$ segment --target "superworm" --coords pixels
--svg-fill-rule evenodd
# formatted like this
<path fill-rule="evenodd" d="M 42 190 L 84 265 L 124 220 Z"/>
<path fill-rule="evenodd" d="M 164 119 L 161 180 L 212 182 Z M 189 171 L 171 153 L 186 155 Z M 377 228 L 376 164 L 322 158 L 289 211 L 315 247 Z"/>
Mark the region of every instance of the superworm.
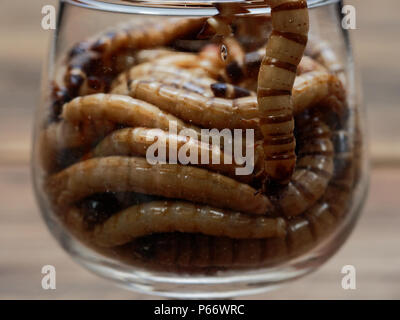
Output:
<path fill-rule="evenodd" d="M 247 96 L 253 95 L 253 91 L 246 88 L 246 87 L 234 85 L 224 82 L 212 84 L 212 88 L 215 96 L 231 99 Z M 314 60 L 307 56 L 303 56 L 303 57 L 297 69 L 297 75 L 301 75 L 309 72 L 318 71 L 325 72 L 328 70 Z M 250 78 L 250 73 L 254 77 L 258 72 L 259 67 L 261 63 L 263 56 L 261 53 L 258 56 L 259 61 L 255 62 L 253 56 L 255 52 L 245 55 L 249 57 L 245 61 L 244 67 L 242 69 L 239 73 L 243 75 L 243 77 Z M 252 66 L 256 63 L 256 67 Z M 230 68 L 234 68 L 233 64 Z M 294 88 L 296 85 L 296 80 L 295 82 Z M 257 70 L 255 71 L 249 71 L 252 70 Z"/>
<path fill-rule="evenodd" d="M 333 174 L 333 160 L 334 152 L 331 140 L 331 130 L 317 117 L 312 116 L 306 119 L 296 120 L 304 122 L 300 125 L 303 130 L 297 134 L 299 142 L 298 160 L 294 174 L 288 184 L 278 196 L 274 203 L 276 205 L 278 212 L 287 216 L 295 216 L 305 212 L 321 198 L 325 192 L 329 182 Z"/>
<path fill-rule="evenodd" d="M 284 260 L 296 257 L 310 249 L 330 234 L 338 224 L 338 220 L 331 211 L 330 202 L 321 202 L 314 206 L 305 216 L 290 220 L 286 222 L 286 237 L 280 237 L 261 239 L 233 239 L 226 237 L 217 237 L 204 235 L 196 233 L 177 233 L 153 235 L 149 237 L 138 238 L 124 246 L 112 248 L 118 252 L 129 261 L 136 263 L 135 257 L 154 266 L 170 266 L 175 272 L 177 268 L 218 268 L 241 268 L 267 266 L 274 265 Z"/>
<path fill-rule="evenodd" d="M 188 34 L 195 32 L 201 28 L 204 23 L 204 19 L 167 19 L 149 24 L 129 26 L 114 32 L 109 32 L 92 43 L 79 44 L 71 50 L 69 57 L 67 71 L 65 78 L 65 83 L 69 93 L 72 98 L 90 93 L 100 92 L 107 89 L 114 76 L 122 71 L 124 71 L 115 64 L 115 57 L 121 56 L 121 52 L 152 48 L 166 45 L 170 43 L 174 40 Z"/>
<path fill-rule="evenodd" d="M 276 0 L 265 1 L 271 6 L 272 32 L 267 43 L 265 56 L 261 64 L 258 79 L 257 98 L 260 115 L 260 128 L 264 138 L 265 168 L 267 176 L 271 179 L 283 183 L 288 183 L 296 165 L 293 111 L 293 106 L 291 95 L 298 65 L 302 57 L 307 43 L 309 26 L 307 2 L 303 0 L 288 1 Z"/>
<path fill-rule="evenodd" d="M 161 82 L 137 80 L 128 79 L 128 81 L 113 89 L 112 93 L 121 94 L 127 94 L 132 97 L 157 105 L 162 109 L 182 119 L 207 128 L 215 128 L 219 129 L 232 128 L 253 128 L 257 126 L 256 120 L 242 118 L 240 106 L 248 97 L 231 100 L 219 98 L 208 98 L 191 91 L 166 85 Z"/>
<path fill-rule="evenodd" d="M 241 69 L 236 72 L 237 76 L 231 80 L 237 84 L 244 83 L 248 80 L 256 85 L 256 80 L 259 70 L 262 61 L 265 56 L 265 48 L 262 48 L 255 51 L 251 52 L 245 54 L 243 64 L 241 65 Z M 310 57 L 305 55 L 304 55 L 301 60 L 298 66 L 297 71 L 297 76 L 308 72 L 315 71 L 327 71 L 328 69 Z M 232 63 L 227 64 L 225 72 L 230 72 L 227 70 L 233 70 L 239 66 L 234 62 L 230 62 Z"/>
<path fill-rule="evenodd" d="M 88 96 L 76 98 L 63 106 L 62 113 L 63 120 L 57 123 L 50 124 L 41 134 L 39 143 L 41 152 L 42 166 L 48 172 L 53 172 L 57 167 L 55 159 L 59 158 L 60 150 L 87 147 L 91 148 L 91 145 L 104 137 L 115 129 L 118 125 L 131 126 L 145 126 L 149 128 L 157 128 L 165 130 L 169 130 L 170 124 L 174 122 L 178 131 L 189 129 L 199 134 L 200 130 L 195 126 L 187 124 L 175 117 L 146 102 L 133 99 L 127 96 L 123 96 L 104 94 L 96 94 Z"/>
<path fill-rule="evenodd" d="M 202 87 L 206 87 L 210 85 L 216 81 L 209 77 L 207 72 L 202 69 L 198 68 L 186 69 L 182 67 L 176 66 L 169 64 L 162 64 L 158 62 L 156 63 L 146 63 L 140 64 L 123 73 L 117 77 L 113 83 L 111 88 L 112 90 L 119 87 L 124 86 L 131 79 L 137 79 L 149 77 L 156 77 L 159 79 L 163 77 L 174 77 L 178 79 L 190 81 L 194 81 L 198 85 Z"/>
<path fill-rule="evenodd" d="M 271 209 L 271 203 L 267 198 L 248 185 L 236 181 L 228 177 L 199 168 L 175 164 L 160 164 L 150 165 L 145 158 L 112 156 L 110 157 L 89 159 L 75 164 L 60 172 L 49 177 L 46 184 L 46 189 L 53 203 L 58 206 L 68 205 L 95 193 L 115 191 L 120 192 L 128 191 L 163 196 L 167 198 L 180 199 L 211 205 L 216 207 L 230 209 L 252 214 L 264 214 Z"/>
<path fill-rule="evenodd" d="M 103 223 L 94 226 L 92 230 L 86 228 L 82 213 L 76 207 L 68 211 L 64 219 L 69 226 L 81 231 L 91 242 L 103 247 L 112 247 L 125 244 L 137 238 L 156 233 L 180 232 L 189 233 L 199 233 L 213 236 L 243 239 L 253 239 L 282 237 L 286 236 L 286 224 L 283 218 L 269 218 L 246 215 L 241 213 L 218 209 L 186 202 L 156 201 L 133 206 L 119 212 L 112 216 Z"/>
<path fill-rule="evenodd" d="M 343 116 L 347 110 L 345 91 L 341 82 L 336 76 L 325 72 L 314 71 L 312 72 L 306 73 L 296 78 L 293 92 L 293 96 L 295 100 L 295 109 L 297 114 L 302 112 L 307 108 L 309 108 L 318 104 L 327 106 L 329 108 L 337 114 Z"/>
<path fill-rule="evenodd" d="M 236 175 L 236 169 L 242 167 L 236 164 L 232 156 L 225 153 L 218 147 L 210 145 L 206 139 L 207 143 L 185 136 L 169 133 L 160 129 L 138 128 L 127 128 L 114 131 L 100 142 L 85 158 L 98 157 L 103 157 L 115 155 L 126 156 L 141 156 L 145 157 L 148 149 L 157 142 L 164 143 L 166 162 L 169 158 L 169 153 L 176 155 L 179 153 L 196 150 L 196 154 L 191 156 L 196 163 L 188 163 L 191 165 L 201 166 L 220 173 L 224 174 L 241 181 L 249 181 L 252 176 L 240 176 Z M 207 161 L 202 161 L 203 156 L 206 156 Z"/>
<path fill-rule="evenodd" d="M 151 128 L 159 128 L 165 130 L 169 129 L 171 122 L 175 122 L 178 130 L 187 129 L 191 129 L 195 132 L 200 131 L 196 127 L 186 124 L 175 117 L 162 111 L 157 107 L 143 101 L 134 99 L 127 96 L 111 94 L 97 94 L 88 96 L 79 97 L 64 105 L 62 113 L 62 118 L 67 121 L 73 124 L 78 124 L 86 121 L 103 120 L 128 126 L 145 126 Z"/>
<path fill-rule="evenodd" d="M 254 129 L 259 132 L 259 121 L 260 113 L 256 97 L 252 96 L 234 99 L 214 98 L 208 98 L 189 90 L 166 85 L 159 81 L 151 81 L 133 80 L 128 76 L 125 82 L 121 81 L 112 92 L 118 94 L 126 94 L 138 99 L 143 100 L 158 106 L 162 109 L 186 121 L 208 128 Z M 344 89 L 337 77 L 326 72 L 315 71 L 303 74 L 296 78 L 292 97 L 294 110 L 292 111 L 295 115 L 303 112 L 306 108 L 310 108 L 318 104 L 327 103 L 336 113 L 343 113 L 346 109 Z M 274 125 L 278 128 L 278 123 Z"/>

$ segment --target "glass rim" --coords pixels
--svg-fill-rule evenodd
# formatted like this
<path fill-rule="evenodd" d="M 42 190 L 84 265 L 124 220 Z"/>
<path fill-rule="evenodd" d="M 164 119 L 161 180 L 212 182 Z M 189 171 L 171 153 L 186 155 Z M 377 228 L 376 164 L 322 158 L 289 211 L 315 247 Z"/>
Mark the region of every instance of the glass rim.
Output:
<path fill-rule="evenodd" d="M 206 16 L 213 15 L 218 13 L 215 4 L 220 3 L 233 3 L 231 2 L 242 3 L 248 9 L 251 14 L 261 14 L 271 11 L 264 5 L 262 0 L 60 0 L 60 2 L 88 9 L 118 13 L 137 14 L 160 15 L 197 16 Z M 309 8 L 314 8 L 340 2 L 343 0 L 307 0 Z"/>

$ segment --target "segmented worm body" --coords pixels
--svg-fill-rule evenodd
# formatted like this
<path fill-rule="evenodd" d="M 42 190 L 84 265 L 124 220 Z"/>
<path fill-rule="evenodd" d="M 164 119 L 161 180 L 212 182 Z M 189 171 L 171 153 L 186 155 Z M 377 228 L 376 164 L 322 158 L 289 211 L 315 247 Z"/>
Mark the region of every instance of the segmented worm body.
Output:
<path fill-rule="evenodd" d="M 257 121 L 250 119 L 245 119 L 241 114 L 241 109 L 239 106 L 246 101 L 248 97 L 231 100 L 213 97 L 209 98 L 183 88 L 177 88 L 172 86 L 166 85 L 161 82 L 128 79 L 128 81 L 113 89 L 112 93 L 121 94 L 126 94 L 134 98 L 149 102 L 154 104 L 166 111 L 182 119 L 207 128 L 215 128 L 219 129 L 230 128 L 253 128 L 257 127 Z"/>
<path fill-rule="evenodd" d="M 162 109 L 188 122 L 192 122 L 198 125 L 209 128 L 254 129 L 258 138 L 261 134 L 259 127 L 260 112 L 256 97 L 251 96 L 233 99 L 206 97 L 185 88 L 179 88 L 157 81 L 133 80 L 129 77 L 124 81 L 120 80 L 112 92 L 116 94 L 129 95 L 137 99 L 143 100 L 158 106 Z M 326 72 L 314 71 L 297 76 L 292 92 L 293 111 L 295 115 L 303 112 L 307 109 L 317 105 L 326 105 L 335 112 L 341 115 L 346 111 L 345 92 L 337 77 Z M 270 123 L 271 128 L 278 132 L 285 130 L 287 123 Z M 218 84 L 213 84 L 214 92 L 218 90 Z"/>
<path fill-rule="evenodd" d="M 241 181 L 248 181 L 253 177 L 249 176 L 241 176 L 236 174 L 236 169 L 242 167 L 235 163 L 234 159 L 232 159 L 232 155 L 224 153 L 221 149 L 216 146 L 212 146 L 208 142 L 204 142 L 185 136 L 173 134 L 159 129 L 138 128 L 127 128 L 115 131 L 100 142 L 86 158 L 95 157 L 103 157 L 115 155 L 126 156 L 141 156 L 146 157 L 148 149 L 156 143 L 160 143 L 160 149 L 163 149 L 165 153 L 165 162 L 171 160 L 169 154 L 177 155 L 177 159 L 178 163 L 202 166 L 211 170 L 224 174 Z M 182 154 L 186 155 L 189 150 L 191 156 L 183 158 L 189 162 L 185 163 L 178 162 Z M 208 137 L 203 137 L 203 141 L 208 141 Z M 206 157 L 206 161 L 202 161 L 202 157 Z M 158 149 L 158 154 L 162 151 Z"/>
<path fill-rule="evenodd" d="M 198 91 L 205 92 L 206 97 L 210 88 L 211 84 L 215 83 L 215 80 L 209 77 L 206 71 L 200 68 L 192 69 L 185 69 L 185 68 L 168 64 L 148 63 L 143 63 L 122 74 L 112 83 L 112 92 L 126 92 L 121 88 L 126 88 L 126 84 L 133 79 L 149 79 L 151 78 L 155 80 L 160 81 L 166 84 L 178 84 L 179 87 L 199 93 Z M 185 85 L 185 82 L 190 83 Z"/>
<path fill-rule="evenodd" d="M 340 80 L 335 76 L 325 72 L 314 71 L 302 75 L 296 78 L 293 92 L 293 96 L 295 100 L 296 109 L 296 113 L 301 113 L 307 108 L 313 107 L 318 104 L 326 106 L 337 114 L 343 116 L 347 110 L 345 91 Z"/>
<path fill-rule="evenodd" d="M 231 81 L 236 84 L 247 84 L 246 89 L 249 83 L 250 83 L 252 87 L 257 85 L 257 77 L 261 63 L 265 56 L 265 48 L 262 48 L 255 51 L 250 52 L 245 54 L 243 63 L 240 69 L 236 72 L 236 76 L 231 78 Z M 297 76 L 308 72 L 315 71 L 326 71 L 328 70 L 324 65 L 319 63 L 310 57 L 305 55 L 304 55 L 301 60 L 298 66 L 297 71 Z M 225 72 L 233 73 L 233 71 L 227 71 L 230 70 L 234 70 L 236 67 L 234 61 L 226 65 Z"/>
<path fill-rule="evenodd" d="M 199 134 L 200 130 L 196 127 L 185 123 L 176 117 L 161 110 L 157 107 L 146 102 L 133 99 L 127 96 L 123 96 L 104 94 L 96 94 L 88 96 L 76 98 L 63 106 L 62 113 L 63 120 L 59 122 L 50 124 L 41 134 L 40 138 L 41 162 L 44 169 L 50 173 L 60 167 L 57 159 L 60 159 L 64 150 L 81 149 L 80 155 L 89 151 L 92 145 L 120 126 L 145 126 L 149 128 L 158 128 L 164 130 L 169 130 L 170 124 L 174 123 L 178 132 L 182 130 L 190 130 Z"/>
<path fill-rule="evenodd" d="M 117 213 L 101 224 L 94 226 L 92 230 L 85 230 L 83 215 L 77 208 L 71 209 L 65 217 L 67 223 L 83 233 L 95 244 L 104 247 L 112 247 L 125 244 L 137 238 L 157 233 L 168 233 L 173 232 L 196 233 L 221 237 L 253 239 L 265 238 L 284 237 L 286 233 L 284 219 L 280 218 L 276 219 L 246 215 L 242 213 L 218 209 L 186 202 L 159 201 L 157 202 L 150 202 L 130 207 Z"/>
<path fill-rule="evenodd" d="M 127 96 L 111 94 L 96 94 L 93 95 L 76 98 L 63 107 L 62 118 L 67 121 L 73 124 L 78 124 L 86 121 L 103 120 L 117 124 L 122 124 L 128 126 L 145 126 L 151 128 L 159 128 L 165 130 L 169 129 L 171 122 L 176 122 L 177 130 L 188 129 L 193 129 L 194 132 L 199 132 L 198 128 L 186 124 L 175 117 L 162 111 L 155 106 L 140 100 L 133 99 Z"/>
<path fill-rule="evenodd" d="M 96 158 L 83 161 L 49 177 L 46 188 L 53 202 L 59 206 L 64 206 L 75 202 L 95 193 L 108 192 L 135 192 L 162 196 L 167 198 L 180 199 L 206 204 L 217 207 L 230 209 L 252 214 L 265 214 L 271 207 L 270 201 L 264 196 L 246 184 L 241 183 L 225 176 L 202 169 L 188 166 L 168 164 L 149 164 L 145 158 L 112 156 L 103 158 Z"/>
<path fill-rule="evenodd" d="M 317 204 L 302 217 L 286 221 L 285 228 L 286 236 L 260 239 L 233 239 L 226 237 L 217 237 L 194 233 L 166 233 L 139 238 L 118 248 L 114 248 L 129 260 L 132 260 L 132 252 L 135 252 L 133 256 L 152 265 L 170 266 L 172 271 L 178 268 L 221 268 L 242 268 L 266 266 L 273 265 L 287 259 L 293 258 L 312 248 L 330 234 L 337 225 L 338 221 L 331 208 L 331 202 L 326 201 Z"/>
<path fill-rule="evenodd" d="M 250 89 L 248 89 L 250 81 L 255 83 L 250 85 L 250 87 L 256 87 L 257 83 L 255 79 L 263 58 L 265 49 L 262 49 L 262 53 L 258 51 L 250 53 L 245 56 L 245 62 L 242 69 L 236 74 L 241 74 L 240 81 L 240 85 L 233 85 L 229 83 L 223 82 L 213 84 L 214 88 L 213 89 L 215 96 L 231 99 L 246 96 L 254 95 L 255 93 Z M 316 71 L 327 72 L 326 68 L 314 60 L 307 56 L 304 55 L 297 69 L 297 75 L 301 75 L 310 72 Z M 233 69 L 234 65 L 229 63 L 227 68 Z M 239 82 L 238 80 L 233 82 Z"/>
<path fill-rule="evenodd" d="M 266 173 L 270 179 L 283 183 L 287 183 L 293 173 L 296 164 L 293 111 L 293 106 L 291 95 L 298 65 L 302 57 L 307 43 L 309 24 L 307 2 L 302 0 L 287 1 L 283 0 L 271 0 L 266 2 L 271 6 L 271 13 L 273 29 L 268 41 L 266 49 L 266 54 L 261 64 L 258 79 L 257 99 L 260 116 L 260 128 L 264 138 L 263 147 L 265 154 L 265 167 Z"/>
<path fill-rule="evenodd" d="M 324 194 L 333 173 L 333 160 L 334 152 L 331 140 L 331 130 L 317 117 L 312 117 L 309 119 L 296 120 L 302 130 L 297 135 L 299 143 L 298 159 L 295 171 L 291 179 L 288 184 L 278 196 L 274 202 L 280 212 L 287 216 L 295 216 L 305 212 L 317 202 Z"/>
<path fill-rule="evenodd" d="M 126 66 L 125 61 L 120 68 L 117 63 L 119 57 L 125 53 L 129 56 L 130 52 L 142 49 L 152 48 L 166 45 L 170 43 L 174 40 L 188 34 L 198 32 L 204 23 L 204 19 L 166 19 L 161 21 L 135 25 L 122 28 L 115 32 L 110 31 L 93 43 L 86 43 L 80 44 L 71 50 L 69 57 L 67 72 L 65 76 L 65 83 L 69 93 L 72 98 L 78 95 L 84 95 L 99 92 L 106 90 L 115 75 L 121 72 Z"/>

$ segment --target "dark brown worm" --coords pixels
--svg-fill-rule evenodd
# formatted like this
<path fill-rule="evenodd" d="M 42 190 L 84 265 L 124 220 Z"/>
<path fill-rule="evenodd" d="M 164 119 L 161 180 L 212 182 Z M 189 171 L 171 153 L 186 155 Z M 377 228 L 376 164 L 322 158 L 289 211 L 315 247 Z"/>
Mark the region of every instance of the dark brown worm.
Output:
<path fill-rule="evenodd" d="M 167 45 L 176 39 L 192 33 L 197 33 L 203 25 L 206 19 L 167 19 L 155 22 L 155 21 L 117 28 L 117 31 L 109 31 L 99 38 L 92 41 L 87 41 L 79 43 L 70 51 L 67 61 L 67 69 L 64 78 L 64 84 L 55 89 L 55 93 L 54 108 L 69 101 L 79 95 L 84 95 L 108 91 L 111 83 L 115 76 L 134 63 L 131 58 L 137 50 L 152 48 Z"/>

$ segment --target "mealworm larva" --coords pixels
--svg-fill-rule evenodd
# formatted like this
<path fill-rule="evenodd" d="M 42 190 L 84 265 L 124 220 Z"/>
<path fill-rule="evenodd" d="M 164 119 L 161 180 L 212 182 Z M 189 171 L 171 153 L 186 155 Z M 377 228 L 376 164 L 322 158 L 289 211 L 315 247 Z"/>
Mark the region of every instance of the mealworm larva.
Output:
<path fill-rule="evenodd" d="M 96 93 L 106 89 L 116 74 L 120 73 L 123 69 L 118 68 L 118 59 L 114 59 L 119 56 L 124 52 L 132 52 L 136 50 L 162 46 L 166 45 L 176 39 L 188 34 L 195 32 L 201 28 L 205 20 L 201 18 L 199 19 L 166 19 L 162 21 L 122 28 L 114 32 L 109 32 L 92 43 L 72 49 L 69 58 L 67 72 L 64 79 L 67 88 L 72 98 L 90 93 Z M 125 63 L 121 64 L 125 67 Z"/>
<path fill-rule="evenodd" d="M 333 160 L 334 152 L 331 140 L 331 132 L 328 126 L 321 122 L 317 116 L 299 120 L 295 122 L 300 125 L 301 129 L 297 136 L 299 143 L 298 159 L 295 171 L 291 179 L 288 184 L 278 196 L 274 203 L 278 211 L 287 216 L 295 216 L 305 212 L 321 198 L 325 192 L 333 173 Z"/>
<path fill-rule="evenodd" d="M 252 96 L 234 99 L 212 98 L 204 97 L 192 91 L 181 88 L 179 89 L 162 83 L 158 81 L 148 82 L 139 80 L 133 81 L 128 78 L 112 91 L 119 94 L 125 94 L 149 102 L 174 115 L 188 122 L 192 122 L 203 127 L 220 128 L 231 128 L 254 129 L 258 138 L 260 136 L 258 124 L 259 111 L 256 97 Z M 310 108 L 319 104 L 326 104 L 336 112 L 340 113 L 344 113 L 347 106 L 345 102 L 345 91 L 339 80 L 333 75 L 323 72 L 316 71 L 301 75 L 296 78 L 292 93 L 293 106 L 295 115 L 302 113 L 306 109 Z"/>
<path fill-rule="evenodd" d="M 345 92 L 344 88 L 340 80 L 334 75 L 324 72 L 314 71 L 302 75 L 296 78 L 293 93 L 293 98 L 295 101 L 295 110 L 296 114 L 302 113 L 306 109 L 316 105 L 325 105 L 336 113 L 341 116 L 347 111 L 347 106 Z"/>
<path fill-rule="evenodd" d="M 123 73 L 116 78 L 111 87 L 113 92 L 121 92 L 125 93 L 127 89 L 126 88 L 127 82 L 131 79 L 137 79 L 147 77 L 157 77 L 157 79 L 164 77 L 173 77 L 178 78 L 182 80 L 193 81 L 198 85 L 204 87 L 209 86 L 216 81 L 210 78 L 209 78 L 207 73 L 202 69 L 187 69 L 180 67 L 168 64 L 166 65 L 158 63 L 144 63 L 136 66 L 132 68 L 128 71 Z"/>
<path fill-rule="evenodd" d="M 242 83 L 245 79 L 254 82 L 255 85 L 260 66 L 262 61 L 265 56 L 265 48 L 262 48 L 255 51 L 247 53 L 244 57 L 244 62 L 241 70 L 237 72 L 238 76 L 241 73 L 242 77 L 236 77 L 235 83 Z M 327 69 L 322 65 L 310 57 L 304 55 L 301 60 L 298 66 L 297 71 L 297 76 L 308 72 L 315 71 L 323 71 L 327 72 Z M 236 67 L 232 64 L 228 64 L 226 68 L 227 70 Z"/>
<path fill-rule="evenodd" d="M 279 237 L 263 239 L 233 239 L 226 237 L 219 237 L 188 233 L 159 234 L 136 239 L 130 243 L 113 249 L 129 262 L 137 263 L 136 259 L 159 266 L 170 266 L 174 269 L 178 267 L 197 268 L 208 268 L 257 267 L 274 265 L 288 259 L 296 257 L 316 245 L 330 234 L 337 225 L 338 221 L 331 211 L 330 203 L 325 201 L 317 204 L 303 217 L 299 217 L 286 221 L 286 238 Z"/>
<path fill-rule="evenodd" d="M 246 184 L 243 184 L 225 176 L 199 168 L 181 165 L 167 164 L 150 165 L 145 158 L 112 156 L 110 157 L 89 159 L 76 164 L 48 178 L 46 185 L 46 189 L 51 199 L 55 205 L 60 206 L 71 204 L 92 194 L 104 192 L 123 192 L 127 191 L 162 196 L 167 198 L 180 199 L 207 204 L 213 206 L 230 209 L 252 214 L 264 214 L 272 208 L 269 200 L 264 196 Z"/>
<path fill-rule="evenodd" d="M 100 142 L 85 158 L 96 157 L 103 157 L 115 155 L 126 156 L 141 156 L 146 157 L 147 150 L 156 142 L 163 142 L 165 146 L 165 161 L 169 160 L 169 153 L 176 155 L 181 152 L 190 150 L 190 154 L 194 148 L 196 150 L 195 159 L 196 163 L 185 163 L 183 164 L 197 165 L 224 174 L 241 181 L 248 181 L 253 177 L 236 175 L 236 168 L 242 167 L 236 164 L 232 156 L 222 152 L 220 148 L 185 136 L 173 134 L 167 132 L 159 129 L 140 128 L 127 128 L 119 130 L 113 132 Z M 207 155 L 206 161 L 202 161 L 203 155 Z M 200 140 L 209 141 L 205 138 Z"/>
<path fill-rule="evenodd" d="M 112 93 L 126 94 L 134 98 L 152 103 L 164 110 L 186 121 L 208 128 L 215 128 L 219 129 L 232 128 L 240 129 L 257 127 L 257 121 L 243 118 L 240 106 L 248 97 L 230 100 L 221 98 L 208 98 L 191 91 L 166 85 L 160 82 L 150 81 L 152 82 L 139 80 L 129 80 L 124 86 L 120 86 L 114 89 Z"/>
<path fill-rule="evenodd" d="M 167 233 L 174 232 L 197 233 L 214 236 L 218 236 L 242 239 L 252 239 L 284 237 L 286 233 L 285 226 L 285 220 L 281 218 L 268 218 L 248 215 L 185 202 L 155 201 L 133 206 L 119 212 L 112 216 L 103 223 L 95 225 L 92 230 L 85 228 L 83 216 L 79 209 L 73 208 L 66 213 L 64 219 L 69 226 L 81 231 L 94 244 L 104 247 L 112 247 L 126 244 L 134 239 L 156 233 Z"/>
<path fill-rule="evenodd" d="M 195 132 L 199 132 L 198 128 L 187 124 L 173 116 L 162 111 L 157 107 L 143 101 L 134 99 L 127 96 L 111 94 L 95 94 L 90 96 L 79 97 L 64 105 L 62 113 L 62 118 L 67 121 L 73 124 L 78 124 L 85 121 L 102 120 L 133 127 L 138 126 L 143 126 L 151 128 L 159 128 L 164 130 L 168 130 L 171 122 L 175 122 L 178 130 L 187 129 L 191 129 Z"/>
<path fill-rule="evenodd" d="M 182 68 L 195 71 L 202 70 L 207 75 L 213 78 L 216 78 L 220 69 L 222 65 L 220 60 L 214 58 L 209 56 L 206 49 L 205 49 L 198 54 L 177 52 L 170 54 L 160 58 L 155 61 L 152 61 L 152 66 L 158 65 L 159 66 L 174 66 L 178 68 Z M 140 70 L 146 70 L 146 66 L 139 68 L 139 64 L 132 72 L 132 76 Z M 153 69 L 149 71 L 154 73 Z"/>
<path fill-rule="evenodd" d="M 213 83 L 215 83 L 215 80 L 208 78 L 202 78 L 199 82 L 199 80 L 195 78 L 191 80 L 165 74 L 160 73 L 160 74 L 151 75 L 144 77 L 138 77 L 137 80 L 142 82 L 146 82 L 150 83 L 157 82 L 180 89 L 184 89 L 188 91 L 193 92 L 208 98 L 214 97 L 214 93 L 211 88 Z M 118 93 L 118 89 L 114 89 L 112 93 Z"/>
<path fill-rule="evenodd" d="M 271 6 L 272 32 L 267 43 L 265 56 L 261 64 L 258 79 L 257 98 L 260 117 L 260 128 L 264 137 L 265 168 L 267 176 L 271 179 L 284 184 L 288 183 L 294 171 L 296 162 L 293 111 L 293 103 L 291 97 L 293 85 L 296 75 L 297 67 L 301 60 L 307 43 L 309 27 L 309 22 L 307 2 L 303 0 L 297 0 L 288 2 L 280 0 L 265 1 Z"/>
<path fill-rule="evenodd" d="M 134 126 L 145 126 L 149 128 L 159 128 L 165 130 L 169 129 L 171 123 L 175 123 L 178 132 L 184 129 L 190 129 L 199 134 L 200 130 L 195 126 L 186 124 L 179 119 L 171 115 L 164 112 L 157 107 L 144 102 L 136 100 L 126 96 L 122 96 L 105 94 L 97 94 L 89 96 L 81 97 L 76 98 L 63 106 L 63 120 L 57 123 L 50 124 L 47 128 L 42 131 L 39 141 L 42 166 L 48 173 L 54 172 L 60 165 L 56 159 L 60 158 L 61 150 L 66 150 L 82 148 L 91 148 L 92 144 L 100 140 L 115 129 L 117 125 Z"/>

